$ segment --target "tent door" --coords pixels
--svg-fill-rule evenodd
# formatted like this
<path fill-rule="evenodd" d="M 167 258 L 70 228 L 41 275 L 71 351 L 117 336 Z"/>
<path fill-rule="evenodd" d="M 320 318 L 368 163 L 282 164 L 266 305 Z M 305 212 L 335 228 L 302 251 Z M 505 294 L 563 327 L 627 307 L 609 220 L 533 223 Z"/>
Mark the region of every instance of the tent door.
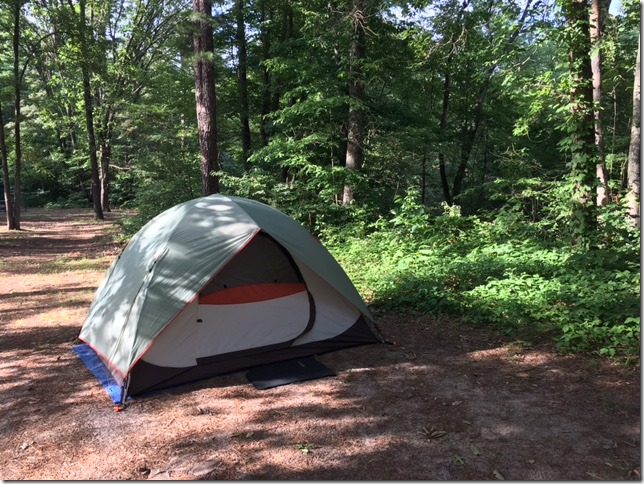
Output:
<path fill-rule="evenodd" d="M 202 360 L 205 356 L 216 356 L 248 349 L 275 345 L 281 343 L 289 343 L 309 330 L 312 325 L 312 314 L 309 294 L 304 284 L 266 284 L 243 286 L 213 294 L 209 297 L 200 298 L 197 314 L 197 320 L 201 337 L 196 343 L 198 360 Z M 252 296 L 262 298 L 253 300 Z M 249 297 L 245 302 L 244 295 Z M 274 295 L 268 299 L 268 294 Z"/>

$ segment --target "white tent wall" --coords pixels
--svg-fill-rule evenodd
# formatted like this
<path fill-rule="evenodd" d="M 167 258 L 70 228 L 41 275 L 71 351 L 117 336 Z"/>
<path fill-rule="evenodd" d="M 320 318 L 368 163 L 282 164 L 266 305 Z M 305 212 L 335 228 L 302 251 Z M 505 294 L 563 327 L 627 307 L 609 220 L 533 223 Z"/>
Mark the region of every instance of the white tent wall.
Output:
<path fill-rule="evenodd" d="M 227 353 L 291 341 L 301 334 L 306 329 L 309 319 L 309 302 L 306 290 L 299 293 L 275 299 L 241 304 L 200 304 L 196 301 L 190 304 L 186 310 L 158 336 L 143 357 L 144 361 L 159 366 L 179 368 L 194 366 L 199 358 L 222 355 Z"/>
<path fill-rule="evenodd" d="M 297 259 L 294 259 L 302 274 L 315 303 L 315 323 L 310 331 L 304 334 L 294 341 L 293 346 L 301 345 L 312 342 L 330 339 L 341 334 L 350 328 L 360 316 L 360 312 L 338 292 L 306 265 Z"/>
<path fill-rule="evenodd" d="M 272 300 L 241 304 L 211 305 L 199 304 L 196 297 L 155 340 L 143 357 L 144 361 L 159 366 L 180 368 L 194 366 L 199 358 L 289 341 L 297 337 L 293 344 L 295 346 L 333 338 L 348 330 L 359 317 L 360 312 L 324 281 L 301 262 L 299 265 L 315 304 L 315 322 L 311 330 L 303 334 L 309 319 L 309 302 L 306 292 Z"/>

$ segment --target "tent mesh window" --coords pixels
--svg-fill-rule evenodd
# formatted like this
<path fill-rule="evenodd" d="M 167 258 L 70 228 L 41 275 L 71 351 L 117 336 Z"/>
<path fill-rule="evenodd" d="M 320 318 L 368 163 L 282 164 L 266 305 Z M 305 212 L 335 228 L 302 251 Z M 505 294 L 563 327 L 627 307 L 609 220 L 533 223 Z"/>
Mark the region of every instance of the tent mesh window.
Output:
<path fill-rule="evenodd" d="M 244 249 L 240 252 L 203 288 L 199 296 L 204 297 L 222 290 L 248 285 L 265 284 L 293 284 L 302 283 L 303 279 L 297 267 L 286 250 L 267 234 L 260 231 Z"/>

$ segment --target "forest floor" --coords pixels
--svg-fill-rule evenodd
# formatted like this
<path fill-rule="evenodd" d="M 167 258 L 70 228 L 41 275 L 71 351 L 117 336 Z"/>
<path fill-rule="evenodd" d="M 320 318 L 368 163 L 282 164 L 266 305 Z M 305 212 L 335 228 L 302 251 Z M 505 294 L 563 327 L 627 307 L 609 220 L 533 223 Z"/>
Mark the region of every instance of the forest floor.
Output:
<path fill-rule="evenodd" d="M 31 209 L 23 213 L 22 232 L 0 231 L 0 479 L 96 480 L 155 479 L 258 480 L 495 480 L 640 480 L 640 368 L 622 366 L 600 358 L 558 354 L 550 341 L 529 344 L 500 335 L 485 326 L 469 324 L 467 320 L 422 314 L 381 314 L 376 322 L 390 344 L 361 346 L 316 357 L 338 375 L 260 391 L 248 382 L 243 372 L 217 377 L 132 400 L 122 412 L 115 412 L 107 394 L 72 350 L 95 290 L 120 248 L 113 240 L 118 213 L 109 213 L 106 222 L 94 222 L 92 211 Z"/>

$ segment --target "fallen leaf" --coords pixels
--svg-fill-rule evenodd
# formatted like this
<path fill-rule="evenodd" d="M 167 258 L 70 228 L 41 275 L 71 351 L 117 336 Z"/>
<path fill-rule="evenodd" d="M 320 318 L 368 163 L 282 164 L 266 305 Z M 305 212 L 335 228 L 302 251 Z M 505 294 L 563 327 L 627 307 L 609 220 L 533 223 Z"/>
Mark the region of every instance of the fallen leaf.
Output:
<path fill-rule="evenodd" d="M 218 463 L 214 461 L 207 461 L 198 463 L 192 467 L 189 471 L 189 473 L 196 477 L 204 477 L 208 475 L 213 473 L 214 471 L 218 469 Z"/>
<path fill-rule="evenodd" d="M 243 438 L 247 439 L 253 436 L 254 435 L 254 431 L 248 431 L 250 432 L 243 431 L 239 431 L 232 434 L 231 437 L 236 438 Z"/>
<path fill-rule="evenodd" d="M 494 470 L 493 473 L 494 477 L 498 480 L 505 480 L 505 478 L 498 470 Z"/>
<path fill-rule="evenodd" d="M 461 404 L 463 402 L 461 401 L 454 401 L 453 403 L 452 401 L 452 406 L 457 406 Z"/>
<path fill-rule="evenodd" d="M 313 449 L 319 448 L 319 447 L 312 443 L 306 442 L 302 443 L 298 443 L 294 446 L 298 449 L 305 455 L 309 454 Z"/>
<path fill-rule="evenodd" d="M 432 426 L 429 430 L 425 427 L 423 426 L 419 432 L 421 434 L 430 439 L 436 439 L 442 437 L 447 434 L 447 432 L 443 430 L 438 430 L 434 427 Z"/>
<path fill-rule="evenodd" d="M 473 455 L 478 456 L 481 454 L 480 450 L 473 444 L 471 444 L 471 451 Z"/>

